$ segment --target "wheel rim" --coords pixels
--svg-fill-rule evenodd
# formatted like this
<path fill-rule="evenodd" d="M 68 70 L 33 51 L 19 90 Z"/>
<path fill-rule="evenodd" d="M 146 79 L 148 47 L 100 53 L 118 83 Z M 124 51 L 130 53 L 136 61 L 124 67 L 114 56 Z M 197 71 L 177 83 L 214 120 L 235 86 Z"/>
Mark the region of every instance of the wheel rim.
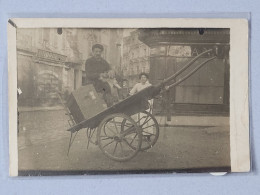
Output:
<path fill-rule="evenodd" d="M 140 149 L 142 140 L 142 135 L 140 130 L 134 120 L 128 116 L 123 114 L 114 114 L 107 117 L 103 120 L 99 126 L 98 131 L 98 143 L 101 150 L 105 155 L 114 160 L 120 161 L 124 161 L 128 160 L 132 158 L 137 154 Z"/>

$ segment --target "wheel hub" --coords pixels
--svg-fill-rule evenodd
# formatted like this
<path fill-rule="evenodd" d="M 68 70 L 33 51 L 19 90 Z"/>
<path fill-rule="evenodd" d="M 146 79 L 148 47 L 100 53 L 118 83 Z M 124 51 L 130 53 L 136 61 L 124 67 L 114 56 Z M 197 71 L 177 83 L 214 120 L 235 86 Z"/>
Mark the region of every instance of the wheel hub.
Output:
<path fill-rule="evenodd" d="M 115 141 L 120 142 L 122 141 L 122 137 L 118 136 L 115 136 L 114 139 Z"/>

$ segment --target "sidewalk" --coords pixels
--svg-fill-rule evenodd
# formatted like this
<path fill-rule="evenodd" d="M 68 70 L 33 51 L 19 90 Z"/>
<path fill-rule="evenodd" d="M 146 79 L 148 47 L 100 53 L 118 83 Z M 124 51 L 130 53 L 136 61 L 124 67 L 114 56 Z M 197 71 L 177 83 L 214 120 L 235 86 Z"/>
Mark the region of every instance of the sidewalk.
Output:
<path fill-rule="evenodd" d="M 173 116 L 171 117 L 171 121 L 167 121 L 167 117 L 165 116 L 155 116 L 159 124 L 159 125 L 178 126 L 229 126 L 229 117 L 223 116 Z"/>

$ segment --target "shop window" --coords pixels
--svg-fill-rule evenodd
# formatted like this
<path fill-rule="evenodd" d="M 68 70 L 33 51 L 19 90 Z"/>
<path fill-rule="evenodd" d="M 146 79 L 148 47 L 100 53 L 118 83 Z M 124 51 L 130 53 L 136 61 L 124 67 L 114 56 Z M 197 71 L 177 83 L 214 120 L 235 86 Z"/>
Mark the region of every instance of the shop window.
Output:
<path fill-rule="evenodd" d="M 150 56 L 165 56 L 166 47 L 164 46 L 160 47 L 155 47 L 150 49 Z"/>
<path fill-rule="evenodd" d="M 190 46 L 178 46 L 174 45 L 176 46 L 170 46 L 169 50 L 168 55 L 172 56 L 181 57 L 190 57 L 192 55 L 191 48 Z"/>

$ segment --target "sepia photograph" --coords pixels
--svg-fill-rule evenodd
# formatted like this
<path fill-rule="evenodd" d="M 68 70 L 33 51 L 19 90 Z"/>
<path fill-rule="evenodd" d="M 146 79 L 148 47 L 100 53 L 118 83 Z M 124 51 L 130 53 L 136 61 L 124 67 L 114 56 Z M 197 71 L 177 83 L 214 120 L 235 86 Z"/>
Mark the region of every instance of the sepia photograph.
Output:
<path fill-rule="evenodd" d="M 232 159 L 231 106 L 231 68 L 232 64 L 230 59 L 232 47 L 231 41 L 232 37 L 231 29 L 223 25 L 223 27 L 150 27 L 121 28 L 95 27 L 84 27 L 72 28 L 59 26 L 55 27 L 16 28 L 17 94 L 17 146 L 17 168 L 18 176 L 108 174 L 141 173 L 165 173 L 232 172 Z M 248 162 L 248 158 L 243 159 Z"/>

